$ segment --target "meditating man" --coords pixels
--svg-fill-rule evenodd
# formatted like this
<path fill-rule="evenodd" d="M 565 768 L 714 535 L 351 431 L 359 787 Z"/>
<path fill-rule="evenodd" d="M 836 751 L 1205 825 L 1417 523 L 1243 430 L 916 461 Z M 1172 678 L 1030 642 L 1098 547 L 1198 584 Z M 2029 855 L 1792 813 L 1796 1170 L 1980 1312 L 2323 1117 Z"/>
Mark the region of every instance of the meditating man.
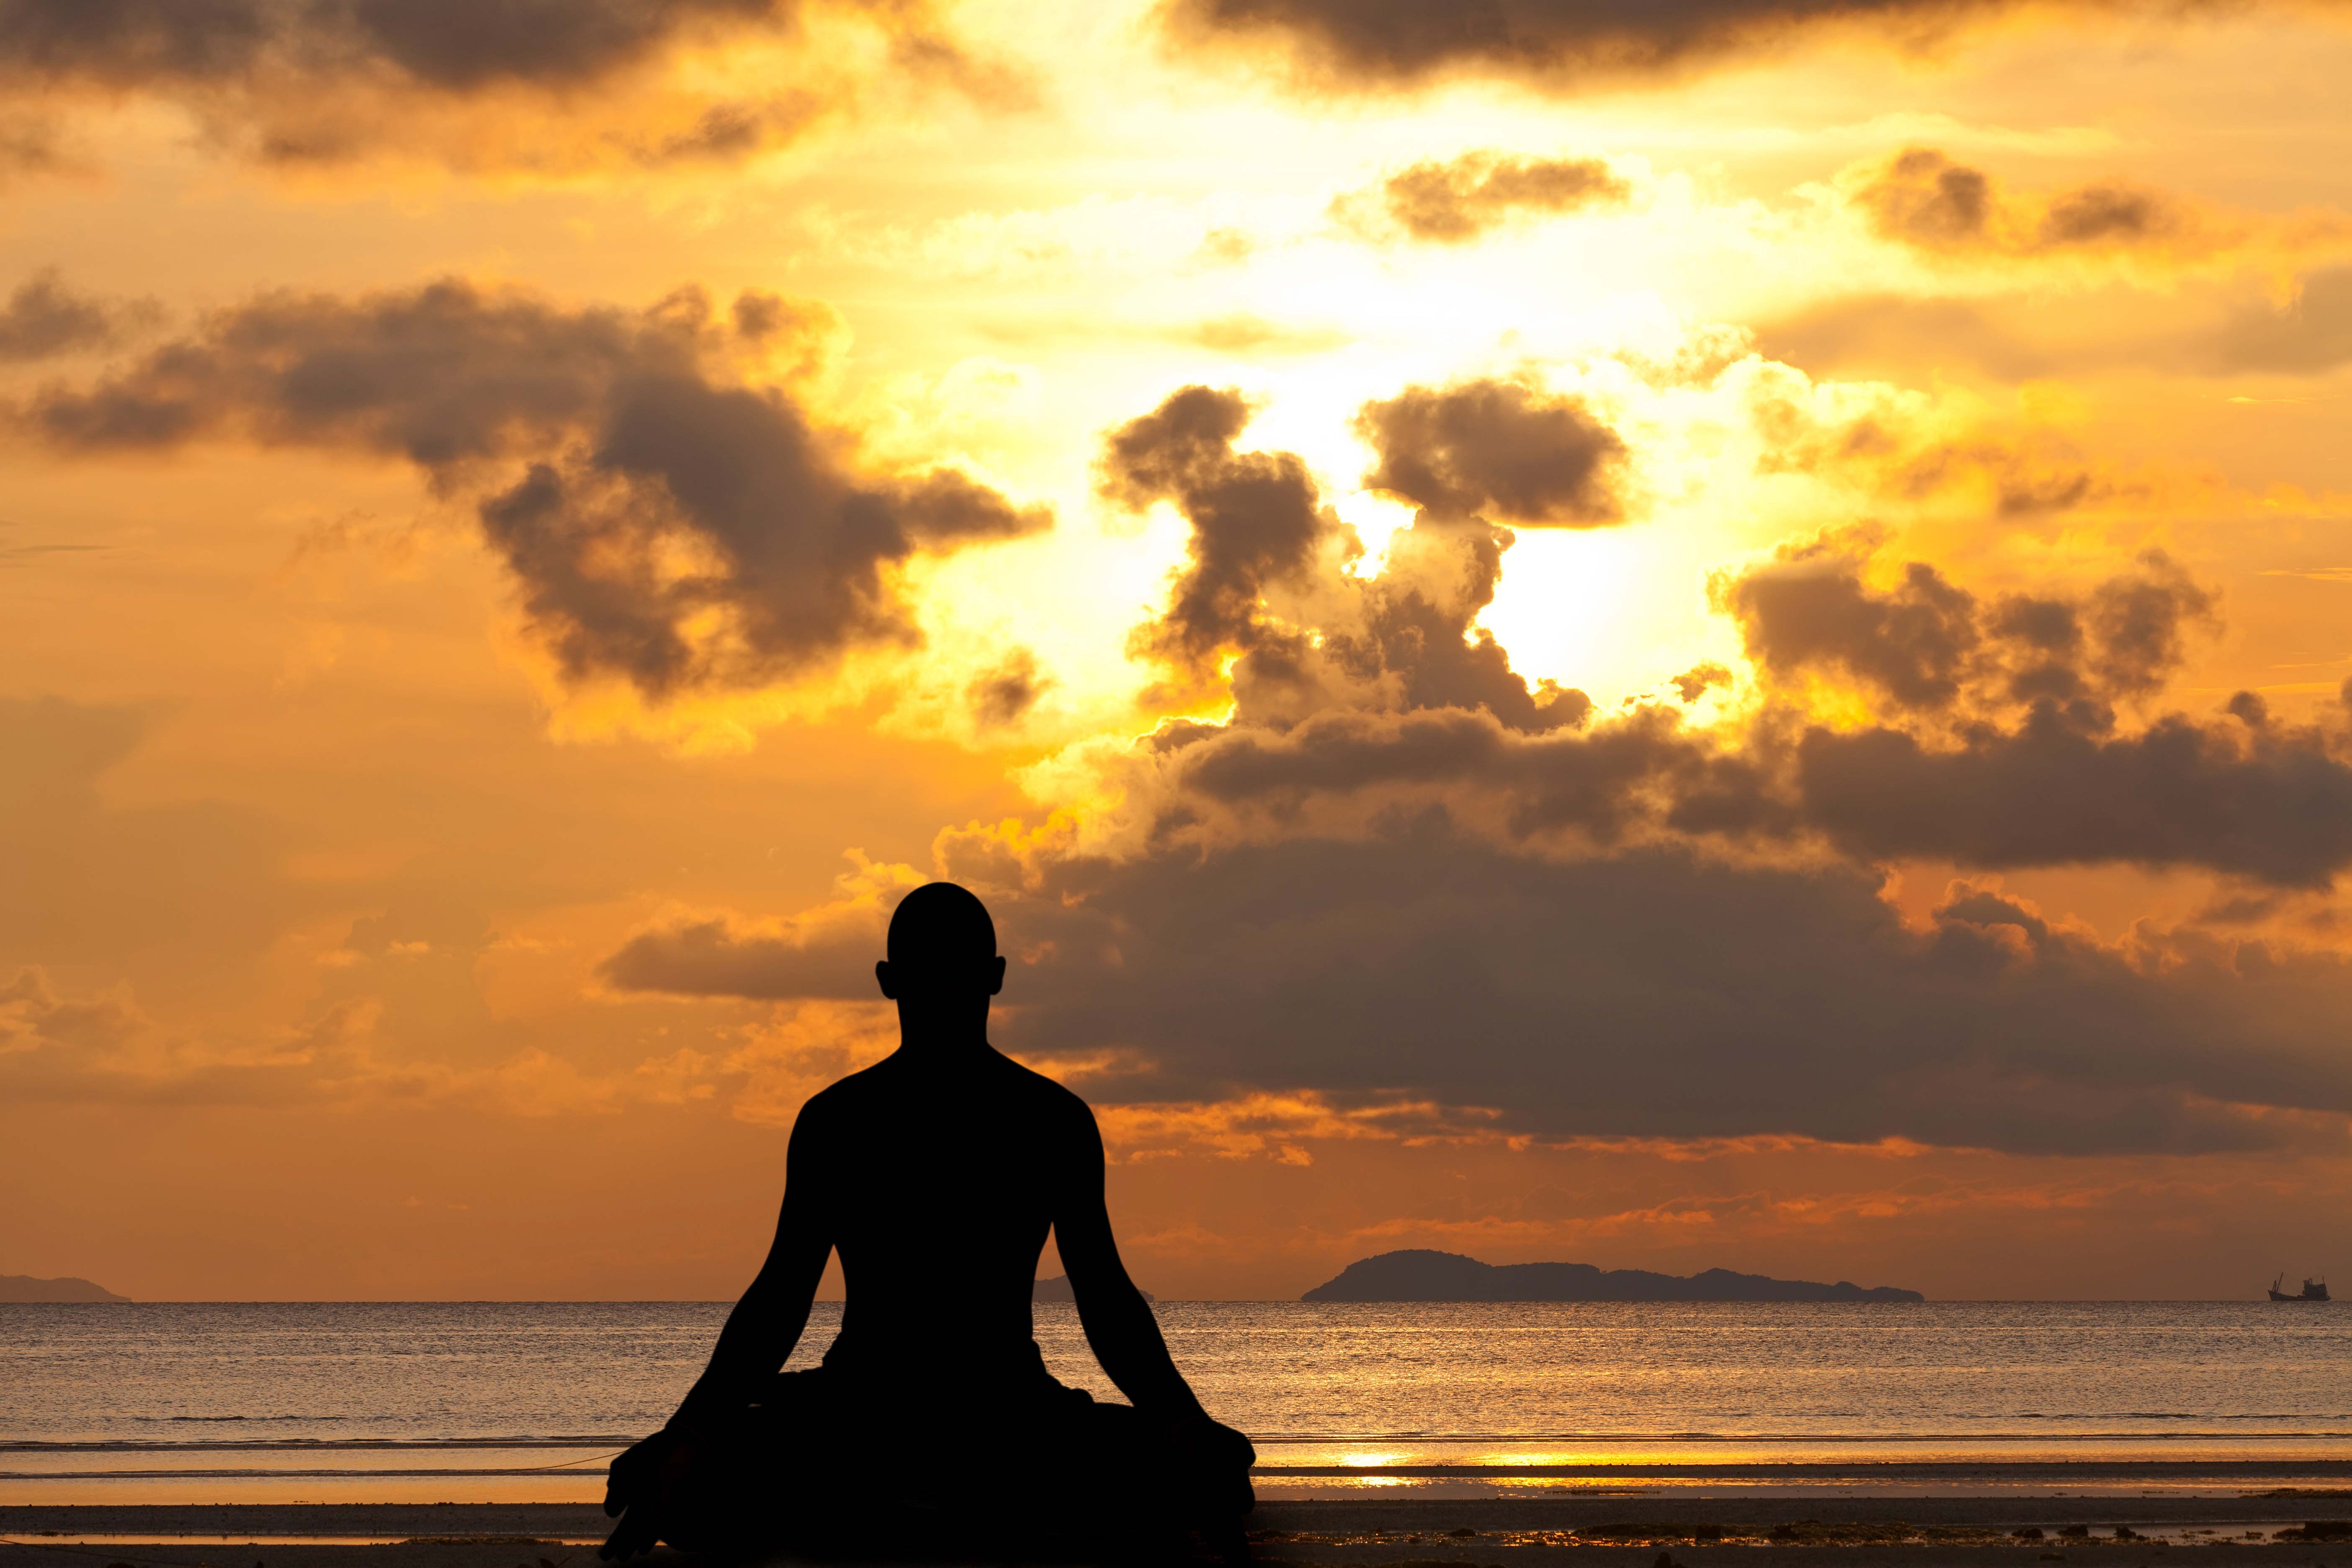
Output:
<path fill-rule="evenodd" d="M 1124 1271 L 1106 1211 L 1103 1143 L 1090 1110 L 1076 1095 L 994 1050 L 987 1039 L 988 1011 L 1006 972 L 985 907 L 962 887 L 935 882 L 908 893 L 893 916 L 877 980 L 898 1010 L 902 1044 L 890 1057 L 829 1087 L 803 1105 L 790 1140 L 782 1214 L 768 1258 L 726 1322 L 708 1366 L 667 1426 L 614 1461 L 605 1507 L 622 1518 L 599 1555 L 624 1559 L 665 1540 L 688 1550 L 782 1546 L 824 1553 L 887 1538 L 891 1549 L 979 1550 L 1002 1540 L 1032 1552 L 1056 1535 L 1114 1528 L 1120 1547 L 1175 1543 L 1195 1531 L 1213 1551 L 1239 1556 L 1254 1453 L 1244 1436 L 1211 1420 L 1172 1363 L 1152 1311 Z M 1130 1405 L 1100 1403 L 1049 1376 L 1032 1334 L 1034 1268 L 1052 1230 L 1089 1346 Z M 816 1369 L 780 1373 L 803 1331 L 830 1252 L 840 1256 L 846 1298 L 839 1332 Z"/>

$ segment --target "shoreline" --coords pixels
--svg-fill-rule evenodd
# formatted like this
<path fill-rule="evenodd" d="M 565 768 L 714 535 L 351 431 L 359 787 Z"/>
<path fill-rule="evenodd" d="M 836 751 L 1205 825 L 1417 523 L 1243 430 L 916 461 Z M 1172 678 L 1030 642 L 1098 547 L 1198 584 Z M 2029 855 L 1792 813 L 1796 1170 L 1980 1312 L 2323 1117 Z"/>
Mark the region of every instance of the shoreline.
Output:
<path fill-rule="evenodd" d="M 1646 1463 L 1456 1462 L 1390 1453 L 1383 1463 L 1260 1463 L 1251 1473 L 1260 1499 L 1268 1503 L 1631 1498 L 1882 1499 L 2084 1495 L 2122 1498 L 2156 1494 L 2221 1499 L 2296 1489 L 2352 1494 L 2352 1458 L 1753 1461 L 1686 1460 Z M 554 1466 L 337 1469 L 300 1468 L 47 1471 L 36 1468 L 0 1474 L 0 1518 L 47 1509 L 146 1510 L 484 1507 L 593 1508 L 601 1500 L 606 1470 L 599 1457 Z"/>
<path fill-rule="evenodd" d="M 1268 1568 L 1655 1568 L 1662 1553 L 1678 1568 L 1734 1564 L 1765 1552 L 1775 1568 L 1936 1568 L 2094 1562 L 2113 1568 L 2144 1568 L 2185 1556 L 2206 1568 L 2352 1563 L 2352 1524 L 2305 1534 L 2305 1527 L 2352 1517 L 2352 1487 L 2331 1495 L 1881 1497 L 1527 1497 L 1497 1499 L 1264 1501 L 1250 1521 L 1255 1560 Z M 609 1526 L 598 1507 L 574 1504 L 266 1504 L 0 1506 L 0 1568 L 67 1568 L 100 1562 L 142 1568 L 577 1568 Z M 690 1559 L 665 1550 L 654 1561 L 685 1565 Z"/>

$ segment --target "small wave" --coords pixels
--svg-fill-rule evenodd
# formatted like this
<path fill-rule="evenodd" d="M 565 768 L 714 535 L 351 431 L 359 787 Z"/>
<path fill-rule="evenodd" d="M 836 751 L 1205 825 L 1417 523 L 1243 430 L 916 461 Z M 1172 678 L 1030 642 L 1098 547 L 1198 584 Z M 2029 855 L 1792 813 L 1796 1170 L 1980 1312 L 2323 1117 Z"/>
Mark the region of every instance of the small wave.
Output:
<path fill-rule="evenodd" d="M 604 1473 L 589 1467 L 593 1458 L 562 1465 L 467 1468 L 319 1468 L 295 1469 L 272 1468 L 47 1471 L 0 1470 L 0 1481 L 23 1480 L 295 1479 L 359 1479 L 495 1478 L 542 1475 L 563 1470 L 587 1477 Z"/>
<path fill-rule="evenodd" d="M 2096 1427 L 2077 1430 L 1896 1431 L 1586 1430 L 1271 1430 L 1249 1434 L 1259 1445 L 1468 1445 L 1566 1444 L 1634 1447 L 1879 1447 L 1896 1446 L 2037 1445 L 2060 1449 L 2097 1443 L 2137 1443 L 2169 1447 L 2202 1441 L 2266 1445 L 2352 1438 L 2352 1415 L 2320 1418 L 2330 1424 L 2267 1431 L 2168 1425 L 2160 1430 Z M 461 1436 L 226 1436 L 212 1438 L 120 1437 L 76 1439 L 0 1438 L 0 1454 L 180 1454 L 236 1453 L 315 1454 L 610 1448 L 627 1447 L 644 1434 L 631 1433 L 509 1434 Z"/>
<path fill-rule="evenodd" d="M 630 1445 L 641 1435 L 589 1434 L 417 1439 L 410 1438 L 261 1438 L 179 1442 L 135 1439 L 65 1440 L 0 1439 L 0 1453 L 211 1453 L 252 1452 L 304 1453 L 601 1448 Z"/>
<path fill-rule="evenodd" d="M 138 1423 L 211 1423 L 248 1422 L 259 1424 L 315 1423 L 322 1424 L 361 1419 L 346 1415 L 134 1415 L 126 1418 Z"/>

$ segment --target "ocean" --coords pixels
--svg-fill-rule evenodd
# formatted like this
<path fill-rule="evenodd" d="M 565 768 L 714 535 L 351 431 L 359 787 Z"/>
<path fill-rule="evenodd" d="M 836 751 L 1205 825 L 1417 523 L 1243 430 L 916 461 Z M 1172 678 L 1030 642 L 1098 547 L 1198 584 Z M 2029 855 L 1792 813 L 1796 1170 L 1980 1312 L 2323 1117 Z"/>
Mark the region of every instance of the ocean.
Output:
<path fill-rule="evenodd" d="M 1170 1301 L 1156 1308 L 1173 1353 L 1211 1412 L 1259 1444 L 1261 1496 L 1360 1493 L 1366 1489 L 1640 1488 L 1695 1484 L 1768 1484 L 1822 1470 L 1916 1478 L 1926 1468 L 2075 1464 L 2257 1471 L 2269 1479 L 2337 1473 L 2352 1454 L 2352 1307 L 2227 1303 L 1632 1304 L 1346 1304 Z M 552 1501 L 596 1499 L 609 1455 L 661 1423 L 699 1371 L 728 1308 L 724 1303 L 154 1304 L 0 1306 L 0 1503 L 298 1500 Z M 1073 1308 L 1040 1303 L 1036 1333 L 1049 1367 L 1065 1381 L 1116 1398 L 1087 1351 Z M 942 1463 L 984 1434 L 927 1426 L 910 1411 L 904 1451 L 877 1463 Z M 793 1364 L 812 1363 L 833 1336 L 839 1306 L 821 1303 Z"/>

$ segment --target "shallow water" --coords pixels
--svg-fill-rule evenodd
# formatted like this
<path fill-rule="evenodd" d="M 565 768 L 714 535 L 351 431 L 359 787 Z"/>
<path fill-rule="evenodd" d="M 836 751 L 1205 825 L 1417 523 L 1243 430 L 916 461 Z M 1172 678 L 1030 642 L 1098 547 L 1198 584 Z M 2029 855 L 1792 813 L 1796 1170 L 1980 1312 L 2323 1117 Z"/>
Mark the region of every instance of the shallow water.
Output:
<path fill-rule="evenodd" d="M 2323 1462 L 2352 1459 L 2352 1319 L 2342 1309 L 2257 1303 L 1607 1304 L 1365 1304 L 1164 1302 L 1157 1309 L 1172 1350 L 1210 1410 L 1259 1441 L 1266 1481 L 1328 1488 L 1350 1481 L 1279 1473 L 1329 1468 L 1366 1485 L 1429 1465 L 1478 1466 L 1484 1489 L 1595 1467 L 2114 1460 Z M 700 1368 L 727 1308 L 712 1303 L 9 1305 L 0 1318 L 0 1501 L 269 1497 L 559 1500 L 596 1495 L 605 1455 L 663 1421 Z M 1112 1398 L 1066 1304 L 1037 1307 L 1037 1339 L 1056 1376 Z M 897 1462 L 950 1456 L 961 1435 L 914 1426 Z M 811 1363 L 830 1339 L 839 1308 L 822 1304 L 793 1364 Z"/>

